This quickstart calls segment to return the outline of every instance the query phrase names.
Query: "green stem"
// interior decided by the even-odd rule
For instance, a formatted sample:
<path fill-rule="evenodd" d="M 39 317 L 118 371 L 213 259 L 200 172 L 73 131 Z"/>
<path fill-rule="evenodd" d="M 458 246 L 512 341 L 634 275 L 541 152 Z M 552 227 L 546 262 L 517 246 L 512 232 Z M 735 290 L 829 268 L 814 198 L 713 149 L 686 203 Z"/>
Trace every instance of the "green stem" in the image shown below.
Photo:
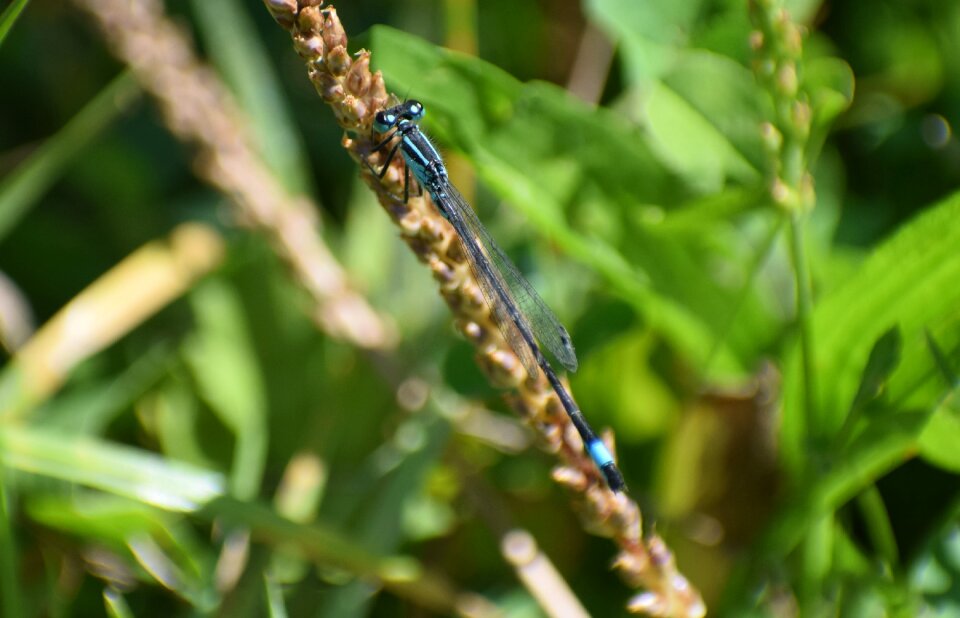
<path fill-rule="evenodd" d="M 814 352 L 812 310 L 812 292 L 806 252 L 803 237 L 802 214 L 793 211 L 789 216 L 789 234 L 791 257 L 796 278 L 795 287 L 797 302 L 797 316 L 799 328 L 802 362 L 804 397 L 804 410 L 806 425 L 806 432 L 808 436 L 817 434 L 817 411 Z"/>
<path fill-rule="evenodd" d="M 17 564 L 16 545 L 14 541 L 11 517 L 11 505 L 12 497 L 8 494 L 5 476 L 6 470 L 0 470 L 0 592 L 2 615 L 12 618 L 25 615 L 17 578 Z"/>
<path fill-rule="evenodd" d="M 898 548 L 892 525 L 881 495 L 875 485 L 871 485 L 862 491 L 857 498 L 857 503 L 864 518 L 867 533 L 878 553 L 890 567 L 899 564 Z"/>

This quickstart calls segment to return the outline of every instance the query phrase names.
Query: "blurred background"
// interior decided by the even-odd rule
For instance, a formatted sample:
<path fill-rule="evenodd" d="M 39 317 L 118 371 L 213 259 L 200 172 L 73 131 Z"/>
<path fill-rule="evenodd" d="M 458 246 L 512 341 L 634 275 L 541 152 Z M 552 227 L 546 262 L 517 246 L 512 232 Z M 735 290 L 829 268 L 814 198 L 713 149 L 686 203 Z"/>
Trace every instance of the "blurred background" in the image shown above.
<path fill-rule="evenodd" d="M 425 129 L 440 144 L 459 188 L 571 333 L 581 362 L 571 389 L 594 427 L 613 429 L 621 468 L 649 528 L 661 533 L 714 615 L 960 616 L 958 525 L 960 302 L 960 145 L 951 129 L 960 122 L 960 3 L 929 0 L 784 3 L 804 35 L 800 57 L 767 9 L 736 1 L 410 0 L 336 3 L 353 52 L 366 47 L 391 92 L 425 102 Z M 170 0 L 159 5 L 232 94 L 259 161 L 273 176 L 254 188 L 310 198 L 279 207 L 291 228 L 262 215 L 201 170 L 212 153 L 183 134 L 112 52 L 91 13 L 126 18 L 111 2 L 29 2 L 0 44 L 0 312 L 5 364 L 0 380 L 2 615 L 430 615 L 437 610 L 414 595 L 369 582 L 395 554 L 493 602 L 506 616 L 544 615 L 497 549 L 503 529 L 530 532 L 591 615 L 620 615 L 634 591 L 610 572 L 617 546 L 583 530 L 576 500 L 550 480 L 554 465 L 476 366 L 474 349 L 456 330 L 429 272 L 404 244 L 340 143 L 343 132 L 311 84 L 286 32 L 253 0 Z M 202 118 L 211 102 L 200 95 L 184 106 Z M 796 88 L 780 72 L 766 80 L 768 67 L 795 67 Z"/>

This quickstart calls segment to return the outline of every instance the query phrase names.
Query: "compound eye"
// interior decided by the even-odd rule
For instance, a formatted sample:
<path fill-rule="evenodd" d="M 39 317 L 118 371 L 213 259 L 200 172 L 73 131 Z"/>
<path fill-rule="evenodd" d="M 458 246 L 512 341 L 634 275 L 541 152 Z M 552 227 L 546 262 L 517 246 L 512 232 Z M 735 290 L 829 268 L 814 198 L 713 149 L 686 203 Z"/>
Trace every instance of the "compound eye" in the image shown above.
<path fill-rule="evenodd" d="M 396 118 L 395 115 L 387 112 L 382 111 L 375 114 L 374 127 L 378 132 L 383 132 L 393 127 L 396 122 Z"/>
<path fill-rule="evenodd" d="M 408 107 L 407 112 L 412 119 L 419 119 L 423 117 L 424 113 L 424 108 L 422 104 L 418 101 L 410 101 Z"/>

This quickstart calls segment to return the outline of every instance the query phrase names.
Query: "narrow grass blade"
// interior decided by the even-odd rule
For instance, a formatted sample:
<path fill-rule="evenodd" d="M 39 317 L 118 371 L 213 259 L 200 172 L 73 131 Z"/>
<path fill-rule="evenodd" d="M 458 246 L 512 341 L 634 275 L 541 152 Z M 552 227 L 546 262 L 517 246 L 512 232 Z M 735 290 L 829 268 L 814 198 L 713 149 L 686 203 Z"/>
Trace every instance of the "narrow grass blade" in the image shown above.
<path fill-rule="evenodd" d="M 273 67 L 244 4 L 235 0 L 195 0 L 192 4 L 205 40 L 214 63 L 227 82 L 247 116 L 254 140 L 261 155 L 289 191 L 299 193 L 308 193 L 311 187 L 308 165 L 300 133 L 294 122 Z"/>
<path fill-rule="evenodd" d="M 0 16 L 0 45 L 2 45 L 3 41 L 15 22 L 26 7 L 28 0 L 13 0 Z"/>
<path fill-rule="evenodd" d="M 112 82 L 63 128 L 55 135 L 50 138 L 31 156 L 0 182 L 0 242 L 60 176 L 69 163 L 114 120 L 131 105 L 140 90 L 129 73 L 124 73 Z"/>
<path fill-rule="evenodd" d="M 8 425 L 0 431 L 0 464 L 7 468 L 79 484 L 128 497 L 169 510 L 192 511 L 224 493 L 224 479 L 220 474 L 188 465 L 170 462 L 155 454 L 101 440 Z"/>

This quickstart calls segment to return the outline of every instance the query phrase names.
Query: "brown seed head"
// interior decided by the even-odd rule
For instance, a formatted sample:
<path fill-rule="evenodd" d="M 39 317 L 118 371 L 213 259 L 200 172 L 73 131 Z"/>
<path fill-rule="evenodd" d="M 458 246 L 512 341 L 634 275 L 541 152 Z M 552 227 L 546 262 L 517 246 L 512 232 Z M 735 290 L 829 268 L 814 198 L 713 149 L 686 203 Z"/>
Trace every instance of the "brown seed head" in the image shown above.
<path fill-rule="evenodd" d="M 341 45 L 335 46 L 330 46 L 325 35 L 323 39 L 329 50 L 325 56 L 325 60 L 331 73 L 335 76 L 340 77 L 346 75 L 352 63 L 350 56 L 345 47 Z"/>
<path fill-rule="evenodd" d="M 331 7 L 323 10 L 324 21 L 323 26 L 323 33 L 324 41 L 329 48 L 341 47 L 346 48 L 347 44 L 347 36 L 340 21 L 335 8 Z"/>

